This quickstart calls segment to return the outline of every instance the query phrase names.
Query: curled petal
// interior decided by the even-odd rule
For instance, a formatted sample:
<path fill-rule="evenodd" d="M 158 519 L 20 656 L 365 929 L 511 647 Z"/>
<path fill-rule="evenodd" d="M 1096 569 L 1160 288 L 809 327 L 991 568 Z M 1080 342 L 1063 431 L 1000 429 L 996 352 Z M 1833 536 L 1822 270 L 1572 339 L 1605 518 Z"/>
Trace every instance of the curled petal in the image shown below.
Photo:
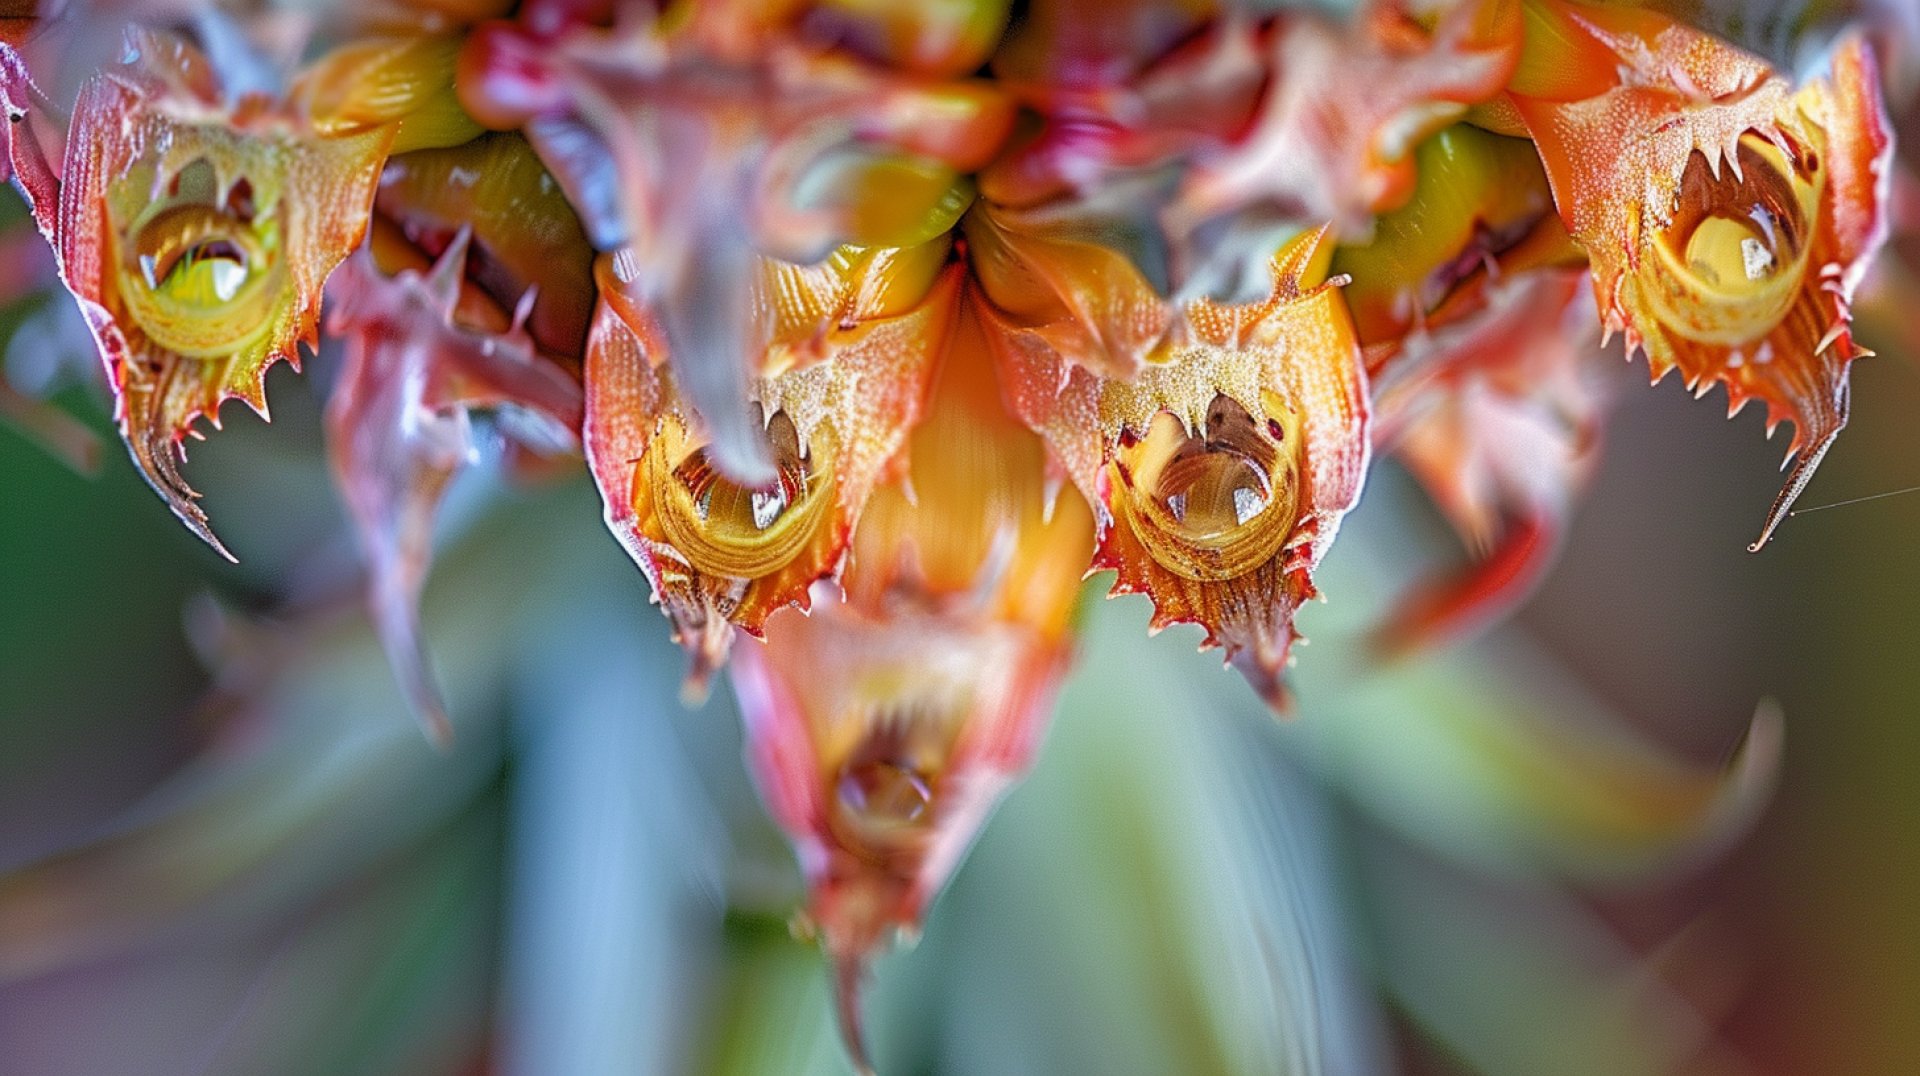
<path fill-rule="evenodd" d="M 1562 217 L 1589 256 L 1604 327 L 1646 354 L 1655 380 L 1676 369 L 1698 393 L 1722 383 L 1735 411 L 1754 398 L 1767 404 L 1769 429 L 1786 420 L 1796 427 L 1787 453 L 1795 465 L 1753 548 L 1760 548 L 1787 513 L 1848 418 L 1848 365 L 1865 352 L 1851 340 L 1850 302 L 1865 265 L 1883 239 L 1890 140 L 1871 53 L 1860 39 L 1847 39 L 1833 53 L 1831 74 L 1797 90 L 1762 61 L 1657 15 L 1590 8 L 1556 1 L 1528 9 L 1557 30 L 1530 36 L 1548 56 L 1531 56 L 1514 83 L 1514 103 L 1540 148 Z"/>
<path fill-rule="evenodd" d="M 335 283 L 336 301 L 352 315 L 332 317 L 329 329 L 346 339 L 345 361 L 327 411 L 331 459 L 337 483 L 357 525 L 369 565 L 369 596 L 376 628 L 414 708 L 438 742 L 447 743 L 452 733 L 419 631 L 418 602 L 431 559 L 434 515 L 450 479 L 474 454 L 469 414 L 474 409 L 513 406 L 540 417 L 555 436 L 569 440 L 580 426 L 581 387 L 569 372 L 540 356 L 522 330 L 503 335 L 473 329 L 456 320 L 466 283 L 468 233 L 463 229 L 425 274 L 408 268 L 392 279 L 381 275 L 366 253 L 344 264 Z"/>
<path fill-rule="evenodd" d="M 1121 251 L 1033 213 L 982 205 L 967 216 L 965 224 L 974 274 L 1001 319 L 1017 323 L 1038 345 L 1101 378 L 1128 378 L 1137 373 L 1148 355 L 1163 344 L 1175 320 L 1172 306 L 1145 280 L 1133 261 Z"/>
<path fill-rule="evenodd" d="M 466 276 L 490 302 L 466 305 L 461 317 L 472 327 L 503 333 L 522 302 L 530 303 L 522 325 L 540 350 L 577 360 L 582 355 L 594 304 L 593 253 L 580 221 L 527 141 L 515 133 L 488 133 L 454 148 L 421 150 L 392 158 L 383 172 L 375 208 L 378 215 L 393 222 L 428 253 L 442 249 L 462 227 L 470 230 L 477 263 Z"/>
<path fill-rule="evenodd" d="M 1553 562 L 1563 541 L 1567 511 L 1532 508 L 1533 514 L 1502 516 L 1487 543 L 1477 548 L 1473 562 L 1457 570 L 1423 579 L 1402 595 L 1373 641 L 1384 657 L 1396 658 L 1461 638 L 1514 609 L 1532 593 Z"/>
<path fill-rule="evenodd" d="M 52 222 L 57 211 L 59 192 L 58 163 L 61 132 L 53 119 L 53 111 L 35 83 L 20 49 L 28 36 L 25 28 L 15 29 L 15 20 L 0 20 L 0 103 L 6 114 L 6 129 L 0 132 L 0 181 L 16 179 L 43 232 L 52 240 Z"/>
<path fill-rule="evenodd" d="M 1389 653 L 1400 653 L 1458 636 L 1510 609 L 1529 594 L 1556 553 L 1576 499 L 1596 465 L 1613 385 L 1602 368 L 1593 309 L 1582 294 L 1583 272 L 1541 269 L 1486 288 L 1485 304 L 1473 317 L 1410 341 L 1392 376 L 1378 384 L 1376 442 L 1393 450 L 1427 489 L 1476 558 L 1459 574 L 1422 583 L 1391 613 L 1379 640 Z"/>
<path fill-rule="evenodd" d="M 1777 704 L 1762 701 L 1719 766 L 1684 760 L 1634 732 L 1632 720 L 1603 702 L 1553 657 L 1504 640 L 1498 651 L 1470 646 L 1402 664 L 1332 695 L 1308 732 L 1311 756 L 1378 818 L 1448 858 L 1617 883 L 1673 872 L 1678 866 L 1710 860 L 1746 831 L 1769 801 L 1778 777 L 1784 724 Z"/>
<path fill-rule="evenodd" d="M 1334 254 L 1333 271 L 1353 278 L 1344 292 L 1367 356 L 1370 374 L 1392 378 L 1406 351 L 1435 351 L 1409 345 L 1455 321 L 1476 316 L 1487 306 L 1487 290 L 1504 278 L 1555 265 L 1584 268 L 1585 258 L 1568 237 L 1555 212 L 1547 180 L 1534 145 L 1523 138 L 1503 136 L 1468 123 L 1457 123 L 1423 142 L 1414 156 L 1419 178 L 1408 204 L 1378 218 L 1369 241 L 1343 243 Z"/>
<path fill-rule="evenodd" d="M 331 51 L 303 75 L 289 94 L 317 133 L 333 137 L 396 126 L 391 152 L 397 155 L 425 148 L 446 148 L 465 144 L 480 135 L 483 129 L 460 107 L 455 88 L 456 65 L 461 45 L 459 38 L 406 35 L 355 40 Z"/>

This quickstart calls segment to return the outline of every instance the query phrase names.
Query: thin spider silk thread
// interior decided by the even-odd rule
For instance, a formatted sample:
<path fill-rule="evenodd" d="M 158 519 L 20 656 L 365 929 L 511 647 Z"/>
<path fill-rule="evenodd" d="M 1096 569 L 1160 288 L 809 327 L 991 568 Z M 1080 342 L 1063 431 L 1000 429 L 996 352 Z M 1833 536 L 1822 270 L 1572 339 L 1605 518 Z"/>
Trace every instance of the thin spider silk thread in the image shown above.
<path fill-rule="evenodd" d="M 1920 485 L 1903 488 L 1816 506 L 1791 510 L 1788 515 L 1793 517 L 1819 511 L 1877 500 L 1920 491 Z"/>

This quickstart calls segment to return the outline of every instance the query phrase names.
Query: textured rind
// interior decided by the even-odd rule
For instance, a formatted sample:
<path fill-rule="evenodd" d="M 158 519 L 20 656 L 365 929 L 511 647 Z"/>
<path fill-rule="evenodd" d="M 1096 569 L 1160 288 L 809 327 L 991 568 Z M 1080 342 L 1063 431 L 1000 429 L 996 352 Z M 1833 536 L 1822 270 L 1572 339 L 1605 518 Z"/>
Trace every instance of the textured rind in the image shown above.
<path fill-rule="evenodd" d="M 1848 419 L 1848 366 L 1862 354 L 1848 331 L 1853 290 L 1884 237 L 1883 211 L 1891 145 L 1871 50 L 1857 37 L 1836 45 L 1830 74 L 1797 90 L 1762 61 L 1697 31 L 1646 13 L 1620 13 L 1557 2 L 1550 4 L 1586 36 L 1573 49 L 1606 56 L 1616 65 L 1616 81 L 1596 95 L 1564 99 L 1514 95 L 1514 103 L 1540 149 L 1561 215 L 1590 258 L 1594 290 L 1606 332 L 1624 334 L 1629 351 L 1643 351 L 1656 382 L 1675 369 L 1698 394 L 1724 384 L 1731 414 L 1757 398 L 1766 404 L 1768 432 L 1785 420 L 1795 427 L 1787 452 L 1795 464 L 1754 548 L 1760 549 L 1785 515 Z M 1698 152 L 1715 171 L 1736 167 L 1739 139 L 1748 133 L 1767 140 L 1798 163 L 1797 146 L 1824 161 L 1817 213 L 1808 226 L 1806 265 L 1797 294 L 1784 315 L 1767 330 L 1739 343 L 1708 343 L 1684 334 L 1654 311 L 1652 294 L 1661 284 L 1652 244 L 1672 218 L 1688 161 Z"/>

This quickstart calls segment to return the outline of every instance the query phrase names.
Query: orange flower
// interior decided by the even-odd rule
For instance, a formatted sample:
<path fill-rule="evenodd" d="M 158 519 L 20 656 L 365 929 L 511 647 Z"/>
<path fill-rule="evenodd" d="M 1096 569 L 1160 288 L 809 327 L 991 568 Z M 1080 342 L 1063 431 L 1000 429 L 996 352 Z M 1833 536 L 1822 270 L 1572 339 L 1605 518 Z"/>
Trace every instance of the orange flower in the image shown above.
<path fill-rule="evenodd" d="M 759 262 L 755 289 L 760 347 L 754 367 L 766 371 L 748 390 L 774 455 L 775 477 L 764 484 L 742 485 L 727 476 L 710 454 L 710 438 L 668 367 L 664 335 L 633 293 L 638 267 L 624 255 L 603 256 L 595 269 L 602 302 L 588 343 L 586 441 L 590 463 L 605 500 L 608 523 L 645 572 L 693 663 L 689 686 L 697 689 L 726 658 L 734 624 L 757 634 L 773 611 L 786 604 L 807 605 L 810 585 L 835 572 L 865 501 L 917 417 L 959 294 L 958 270 L 947 267 L 944 240 L 911 250 L 844 249 L 826 264 L 804 269 L 764 259 Z"/>

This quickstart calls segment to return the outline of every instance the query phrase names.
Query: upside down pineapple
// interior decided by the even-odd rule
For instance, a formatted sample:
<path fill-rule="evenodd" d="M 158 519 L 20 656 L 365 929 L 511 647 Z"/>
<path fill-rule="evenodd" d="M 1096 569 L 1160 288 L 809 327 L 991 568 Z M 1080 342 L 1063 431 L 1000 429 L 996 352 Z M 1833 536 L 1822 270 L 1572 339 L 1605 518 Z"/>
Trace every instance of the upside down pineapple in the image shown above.
<path fill-rule="evenodd" d="M 1297 615 L 1376 454 L 1401 457 L 1479 557 L 1464 573 L 1417 590 L 1382 637 L 1395 650 L 1434 644 L 1512 606 L 1544 569 L 1595 455 L 1612 385 L 1586 336 L 1617 333 L 1649 366 L 1793 424 L 1793 470 L 1754 547 L 1770 537 L 1847 421 L 1851 296 L 1885 235 L 1890 142 L 1872 49 L 1852 36 L 1805 82 L 1651 7 L 1552 0 L 1373 0 L 1353 19 L 1200 0 L 879 5 L 858 1 L 395 0 L 321 26 L 299 71 L 263 90 L 258 70 L 157 9 L 114 56 L 68 46 L 101 30 L 73 13 L 3 23 L 0 92 L 10 118 L 5 160 L 93 333 L 132 460 L 187 526 L 221 549 L 181 470 L 185 443 L 234 396 L 266 415 L 265 372 L 329 337 L 346 345 L 328 419 L 335 470 L 366 547 L 375 620 L 418 712 L 449 734 L 415 618 L 440 492 L 473 455 L 472 416 L 491 413 L 520 456 L 585 457 L 613 535 L 637 563 L 691 661 L 693 689 L 732 659 L 753 772 L 811 887 L 801 923 L 830 955 L 848 1044 L 862 1060 L 856 986 L 875 948 L 916 928 L 1002 791 L 1031 764 L 1071 651 L 1081 577 L 1111 569 L 1113 592 L 1145 594 L 1156 626 L 1193 621 L 1264 698 L 1282 707 Z M 243 40 L 269 27 L 233 15 Z"/>

